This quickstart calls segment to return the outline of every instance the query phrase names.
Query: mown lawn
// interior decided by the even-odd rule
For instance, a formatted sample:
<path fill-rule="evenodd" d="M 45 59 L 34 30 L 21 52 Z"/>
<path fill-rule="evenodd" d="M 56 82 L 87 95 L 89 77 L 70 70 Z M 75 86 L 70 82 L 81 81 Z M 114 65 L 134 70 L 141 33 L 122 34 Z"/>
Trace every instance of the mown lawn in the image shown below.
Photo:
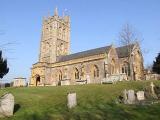
<path fill-rule="evenodd" d="M 160 103 L 152 105 L 141 106 L 135 105 L 130 105 L 116 104 L 115 101 L 116 99 L 121 93 L 124 89 L 128 89 L 141 90 L 150 85 L 150 81 L 145 81 L 141 82 L 123 82 L 115 84 L 95 85 L 88 85 L 70 86 L 48 87 L 39 87 L 17 88 L 9 88 L 0 90 L 0 95 L 7 91 L 12 93 L 15 97 L 15 107 L 16 109 L 13 117 L 2 119 L 5 120 L 160 120 Z M 73 91 L 77 93 L 77 100 L 78 104 L 75 108 L 71 109 L 67 109 L 67 93 Z M 160 81 L 154 81 L 156 85 L 160 85 Z"/>

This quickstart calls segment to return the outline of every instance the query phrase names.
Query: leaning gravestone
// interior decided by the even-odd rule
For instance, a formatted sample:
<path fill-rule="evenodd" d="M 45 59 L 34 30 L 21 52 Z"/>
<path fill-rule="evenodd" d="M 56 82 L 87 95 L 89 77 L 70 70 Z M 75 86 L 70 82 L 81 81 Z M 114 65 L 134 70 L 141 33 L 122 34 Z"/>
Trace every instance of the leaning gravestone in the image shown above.
<path fill-rule="evenodd" d="M 139 100 L 140 101 L 145 99 L 144 95 L 144 91 L 139 91 L 135 94 L 137 95 L 137 100 Z"/>
<path fill-rule="evenodd" d="M 128 96 L 127 103 L 130 104 L 134 104 L 135 102 L 135 94 L 134 90 L 128 90 Z"/>
<path fill-rule="evenodd" d="M 14 109 L 14 96 L 10 93 L 8 93 L 6 94 L 2 96 L 1 95 L 0 102 L 0 117 L 9 117 L 13 115 Z"/>
<path fill-rule="evenodd" d="M 77 104 L 76 93 L 68 93 L 67 99 L 68 101 L 68 105 L 67 103 L 68 108 L 72 108 L 76 106 Z"/>

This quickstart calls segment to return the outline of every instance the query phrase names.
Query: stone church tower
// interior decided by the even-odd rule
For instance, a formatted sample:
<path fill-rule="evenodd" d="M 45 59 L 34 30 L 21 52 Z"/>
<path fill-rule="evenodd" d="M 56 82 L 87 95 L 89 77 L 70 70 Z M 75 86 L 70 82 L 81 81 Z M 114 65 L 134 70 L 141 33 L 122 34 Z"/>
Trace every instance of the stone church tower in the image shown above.
<path fill-rule="evenodd" d="M 69 16 L 64 16 L 60 17 L 58 16 L 58 12 L 57 7 L 54 12 L 54 16 L 46 18 L 45 17 L 43 21 L 42 34 L 41 38 L 40 49 L 39 62 L 53 63 L 56 62 L 57 57 L 63 55 L 68 55 L 70 50 L 70 20 Z"/>
<path fill-rule="evenodd" d="M 64 56 L 69 54 L 70 52 L 70 17 L 67 15 L 63 15 L 61 18 L 58 14 L 58 12 L 57 7 L 54 11 L 54 15 L 52 16 L 46 17 L 43 19 L 42 32 L 41 38 L 40 47 L 39 61 L 32 66 L 31 71 L 30 85 L 36 85 L 50 84 L 46 82 L 51 82 L 49 81 L 51 78 L 51 71 L 50 73 L 51 68 L 48 66 L 52 63 L 56 63 L 59 56 Z"/>

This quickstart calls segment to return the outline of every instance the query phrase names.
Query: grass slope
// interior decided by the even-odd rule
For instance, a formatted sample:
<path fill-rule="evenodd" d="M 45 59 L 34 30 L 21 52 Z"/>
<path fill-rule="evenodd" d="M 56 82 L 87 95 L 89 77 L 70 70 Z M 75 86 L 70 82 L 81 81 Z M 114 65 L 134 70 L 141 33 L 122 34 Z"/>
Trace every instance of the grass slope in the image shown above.
<path fill-rule="evenodd" d="M 160 120 L 160 104 L 156 104 L 148 106 L 125 105 L 119 104 L 115 104 L 115 100 L 120 93 L 125 89 L 142 90 L 145 86 L 149 86 L 150 81 L 144 81 L 140 82 L 124 82 L 115 84 L 97 85 L 87 85 L 71 86 L 49 87 L 38 87 L 20 88 L 16 88 L 0 89 L 0 95 L 7 91 L 11 92 L 15 97 L 16 107 L 16 111 L 13 117 L 2 119 L 5 120 L 76 120 L 132 120 Z M 66 97 L 68 92 L 75 91 L 77 94 L 78 105 L 74 108 L 69 110 L 66 104 L 67 102 Z M 156 84 L 160 85 L 160 81 L 155 81 Z"/>

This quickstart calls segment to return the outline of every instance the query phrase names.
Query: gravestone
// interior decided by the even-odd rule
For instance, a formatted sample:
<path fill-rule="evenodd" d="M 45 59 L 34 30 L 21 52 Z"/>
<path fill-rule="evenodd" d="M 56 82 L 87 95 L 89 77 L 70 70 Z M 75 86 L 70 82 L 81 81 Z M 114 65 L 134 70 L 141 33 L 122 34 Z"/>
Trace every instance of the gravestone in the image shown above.
<path fill-rule="evenodd" d="M 139 91 L 135 94 L 137 95 L 137 100 L 139 100 L 140 101 L 145 99 L 144 95 L 144 91 Z"/>
<path fill-rule="evenodd" d="M 128 90 L 128 96 L 127 103 L 130 104 L 134 104 L 135 102 L 135 94 L 134 90 Z"/>
<path fill-rule="evenodd" d="M 68 103 L 67 104 L 68 108 L 72 108 L 76 106 L 77 104 L 76 93 L 69 93 L 67 97 Z"/>
<path fill-rule="evenodd" d="M 155 94 L 154 88 L 155 84 L 154 86 L 153 82 L 150 83 L 151 89 L 151 93 L 154 94 Z"/>
<path fill-rule="evenodd" d="M 9 117 L 13 115 L 14 109 L 14 96 L 10 93 L 8 93 L 4 95 L 0 98 L 0 117 Z"/>
<path fill-rule="evenodd" d="M 153 98 L 158 99 L 157 95 L 155 93 L 155 89 L 154 91 L 155 84 L 154 86 L 153 82 L 150 83 L 151 90 L 151 94 Z"/>
<path fill-rule="evenodd" d="M 70 80 L 66 79 L 67 80 L 62 80 L 61 82 L 61 86 L 66 85 L 70 85 Z"/>
<path fill-rule="evenodd" d="M 126 89 L 123 91 L 123 101 L 126 105 L 128 97 L 128 93 Z"/>
<path fill-rule="evenodd" d="M 151 91 L 152 95 L 155 95 L 154 86 L 155 86 L 152 81 L 150 85 L 151 87 Z"/>

